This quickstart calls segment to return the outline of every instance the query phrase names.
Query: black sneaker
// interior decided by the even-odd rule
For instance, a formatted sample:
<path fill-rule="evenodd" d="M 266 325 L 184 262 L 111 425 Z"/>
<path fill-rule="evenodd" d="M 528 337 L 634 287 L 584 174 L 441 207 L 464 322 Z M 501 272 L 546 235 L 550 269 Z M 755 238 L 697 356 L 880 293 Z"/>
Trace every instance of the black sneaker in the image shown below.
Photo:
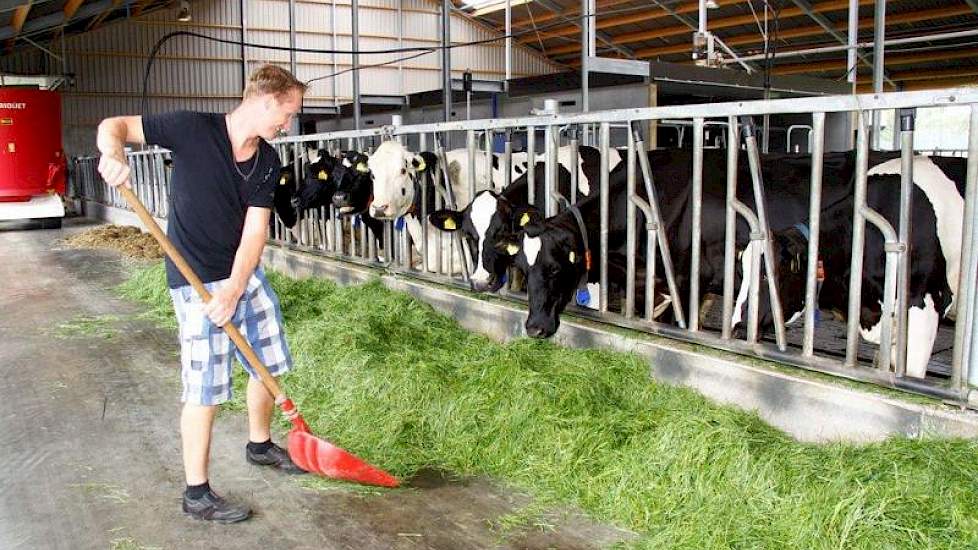
<path fill-rule="evenodd" d="M 246 520 L 251 517 L 251 510 L 247 506 L 230 503 L 212 491 L 208 491 L 200 499 L 190 499 L 185 492 L 182 501 L 182 508 L 184 513 L 195 519 L 212 521 L 224 524 L 234 523 Z"/>
<path fill-rule="evenodd" d="M 296 474 L 306 473 L 292 462 L 286 450 L 276 445 L 272 444 L 266 452 L 262 453 L 255 453 L 246 445 L 246 460 L 251 464 L 263 466 L 272 466 L 287 473 Z"/>

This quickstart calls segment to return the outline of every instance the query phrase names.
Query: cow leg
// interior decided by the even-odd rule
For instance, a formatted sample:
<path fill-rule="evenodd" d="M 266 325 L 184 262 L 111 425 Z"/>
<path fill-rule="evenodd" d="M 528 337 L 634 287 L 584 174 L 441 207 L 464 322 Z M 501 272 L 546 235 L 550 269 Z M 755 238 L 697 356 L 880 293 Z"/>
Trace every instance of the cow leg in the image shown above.
<path fill-rule="evenodd" d="M 923 307 L 911 306 L 908 311 L 908 348 L 907 353 L 906 376 L 916 378 L 924 378 L 926 374 L 937 332 L 939 323 L 939 315 L 930 294 L 926 294 L 923 299 Z M 879 345 L 881 340 L 881 321 L 868 329 L 860 328 L 861 335 L 868 342 Z M 895 334 L 892 348 L 891 346 L 891 363 L 895 365 L 896 357 Z"/>
<path fill-rule="evenodd" d="M 910 306 L 908 316 L 908 347 L 906 372 L 907 376 L 917 378 L 924 378 L 927 370 L 937 333 L 939 322 L 939 315 L 935 307 L 934 302 L 930 294 L 925 294 L 922 307 Z"/>

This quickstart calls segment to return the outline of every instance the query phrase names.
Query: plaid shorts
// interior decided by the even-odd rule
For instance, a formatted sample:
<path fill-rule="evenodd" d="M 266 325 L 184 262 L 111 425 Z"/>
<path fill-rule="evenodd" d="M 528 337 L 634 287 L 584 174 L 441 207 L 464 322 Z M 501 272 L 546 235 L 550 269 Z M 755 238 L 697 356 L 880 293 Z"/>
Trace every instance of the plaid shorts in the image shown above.
<path fill-rule="evenodd" d="M 203 311 L 204 303 L 190 285 L 169 290 L 180 328 L 181 359 L 183 390 L 182 401 L 200 405 L 218 405 L 231 399 L 232 343 L 224 330 L 213 324 Z M 272 376 L 278 376 L 292 369 L 293 361 L 285 339 L 279 301 L 260 267 L 251 277 L 231 320 L 238 328 Z M 252 378 L 259 378 L 239 350 L 235 349 L 238 359 Z M 224 280 L 204 284 L 212 294 Z"/>

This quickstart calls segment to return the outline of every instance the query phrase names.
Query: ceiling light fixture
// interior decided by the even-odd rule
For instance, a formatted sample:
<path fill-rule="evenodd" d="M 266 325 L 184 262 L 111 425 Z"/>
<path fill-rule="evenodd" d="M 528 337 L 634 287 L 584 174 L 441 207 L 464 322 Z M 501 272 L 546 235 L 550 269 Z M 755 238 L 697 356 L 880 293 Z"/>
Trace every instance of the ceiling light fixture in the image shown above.
<path fill-rule="evenodd" d="M 180 6 L 179 11 L 177 17 L 177 21 L 184 22 L 191 21 L 192 17 L 190 11 L 189 0 L 180 0 Z"/>

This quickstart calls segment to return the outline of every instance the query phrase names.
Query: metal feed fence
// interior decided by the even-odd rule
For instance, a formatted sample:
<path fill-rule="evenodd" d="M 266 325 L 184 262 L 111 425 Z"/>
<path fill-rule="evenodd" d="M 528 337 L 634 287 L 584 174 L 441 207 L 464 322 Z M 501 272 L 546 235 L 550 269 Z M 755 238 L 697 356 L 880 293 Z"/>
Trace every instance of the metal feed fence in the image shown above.
<path fill-rule="evenodd" d="M 601 211 L 598 250 L 608 250 L 612 157 L 624 159 L 627 184 L 626 247 L 628 251 L 621 299 L 609 299 L 611 276 L 606 255 L 597 255 L 600 287 L 596 311 L 574 306 L 568 310 L 591 319 L 845 377 L 966 403 L 970 387 L 978 385 L 975 349 L 978 263 L 978 228 L 974 222 L 978 184 L 978 91 L 966 89 L 686 105 L 570 114 L 550 113 L 527 117 L 414 125 L 285 137 L 273 143 L 300 177 L 306 162 L 302 150 L 311 145 L 335 152 L 343 149 L 370 152 L 386 140 L 398 140 L 413 151 L 433 151 L 439 159 L 435 183 L 457 176 L 446 168 L 449 154 L 465 163 L 466 185 L 421 185 L 422 205 L 433 195 L 435 207 L 463 207 L 484 187 L 506 188 L 513 180 L 513 158 L 530 159 L 526 200 L 551 217 L 577 201 L 581 172 L 570 169 L 571 191 L 565 198 L 557 190 L 559 165 L 578 166 L 582 136 L 595 136 L 600 157 L 598 190 Z M 964 199 L 959 280 L 948 365 L 931 370 L 924 380 L 907 377 L 910 203 L 915 110 L 950 105 L 970 105 L 970 131 Z M 270 231 L 270 242 L 286 247 L 390 270 L 404 275 L 464 287 L 473 268 L 467 239 L 439 232 L 427 222 L 428 209 L 416 213 L 417 227 L 402 219 L 385 222 L 381 239 L 372 239 L 365 224 L 328 206 L 305 213 L 292 231 L 276 220 Z M 803 325 L 789 336 L 780 299 L 766 195 L 772 182 L 764 182 L 754 118 L 785 114 L 810 116 L 810 122 L 791 127 L 792 143 L 811 157 L 807 222 L 810 236 L 803 264 L 805 273 Z M 852 248 L 846 325 L 838 326 L 834 352 L 818 342 L 829 321 L 823 319 L 816 335 L 822 187 L 827 114 L 848 113 L 857 120 Z M 691 198 L 691 245 L 688 251 L 688 287 L 677 286 L 676 258 L 663 223 L 661 203 L 643 134 L 652 122 L 692 132 Z M 716 146 L 726 157 L 726 210 L 720 323 L 701 323 L 703 298 L 700 287 L 704 150 Z M 901 147 L 900 217 L 896 226 L 866 204 L 871 113 L 888 110 L 899 111 Z M 860 343 L 860 301 L 867 225 L 884 236 L 886 259 L 879 350 Z M 737 256 L 734 228 L 740 219 L 750 227 L 750 244 L 744 253 L 750 266 L 745 338 L 738 338 L 732 326 Z M 742 154 L 749 166 L 753 210 L 736 196 Z M 774 322 L 774 339 L 769 341 L 760 331 L 759 317 L 762 294 L 767 299 Z M 501 181 L 476 181 L 477 165 L 484 162 L 482 173 L 491 174 L 494 154 L 501 165 Z M 658 322 L 654 296 L 666 295 L 673 322 Z M 546 193 L 536 197 L 534 162 L 542 162 Z M 511 283 L 500 294 L 517 301 L 527 300 Z M 105 189 L 82 185 L 88 197 L 106 196 Z M 463 153 L 443 147 L 462 136 Z M 636 253 L 641 238 L 647 252 L 642 266 Z M 706 128 L 713 128 L 714 140 L 703 139 Z M 143 169 L 150 182 L 159 170 Z M 152 162 L 162 162 L 160 155 L 145 155 Z M 635 290 L 644 289 L 644 304 Z M 558 155 L 570 155 L 564 164 Z"/>

